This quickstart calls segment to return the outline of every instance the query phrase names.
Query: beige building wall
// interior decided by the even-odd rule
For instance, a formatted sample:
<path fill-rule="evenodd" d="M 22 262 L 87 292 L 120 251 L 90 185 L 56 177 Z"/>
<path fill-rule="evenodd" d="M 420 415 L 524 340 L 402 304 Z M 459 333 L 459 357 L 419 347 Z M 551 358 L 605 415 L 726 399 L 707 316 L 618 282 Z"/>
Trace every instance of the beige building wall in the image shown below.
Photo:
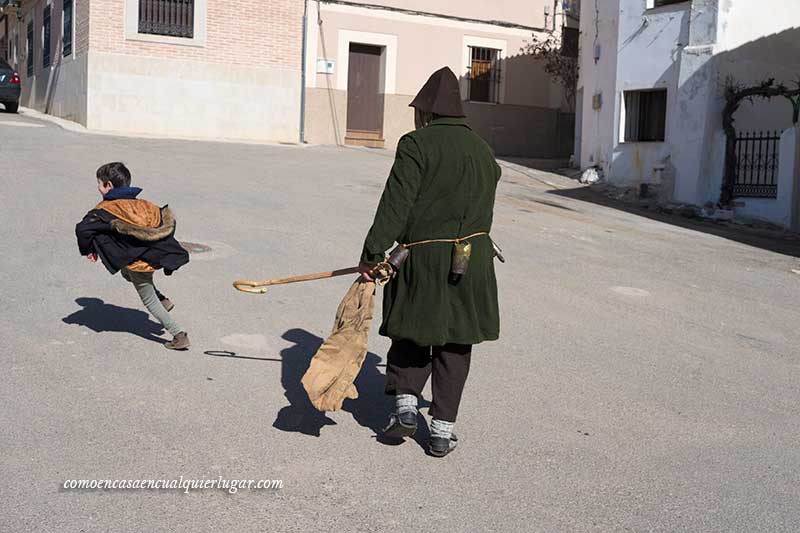
<path fill-rule="evenodd" d="M 299 133 L 300 85 L 298 72 L 285 69 L 259 68 L 233 64 L 205 63 L 170 58 L 150 57 L 92 52 L 89 56 L 88 93 L 89 97 L 87 128 L 102 131 L 138 133 L 180 137 L 240 140 L 297 142 Z"/>
<path fill-rule="evenodd" d="M 184 39 L 138 34 L 138 0 L 92 0 L 88 90 L 89 94 L 88 127 L 99 130 L 142 133 L 176 136 L 253 140 L 297 141 L 299 137 L 300 75 L 302 56 L 302 3 L 295 0 L 273 0 L 262 2 L 195 0 L 195 30 L 193 39 Z"/>
<path fill-rule="evenodd" d="M 468 96 L 469 46 L 480 46 L 502 50 L 500 104 L 465 103 L 470 125 L 501 153 L 545 157 L 553 154 L 553 129 L 558 119 L 557 110 L 565 105 L 562 90 L 544 72 L 541 64 L 523 51 L 534 35 L 546 35 L 532 27 L 522 28 L 379 10 L 321 3 L 319 12 L 312 10 L 309 40 L 307 63 L 308 111 L 306 115 L 307 140 L 313 143 L 344 144 L 347 127 L 347 98 L 349 50 L 350 43 L 372 44 L 383 48 L 380 86 L 383 97 L 383 135 L 386 147 L 392 149 L 402 135 L 413 128 L 413 111 L 407 106 L 432 72 L 447 65 L 460 77 L 464 100 Z M 384 2 L 388 5 L 451 14 L 464 18 L 473 16 L 485 19 L 488 12 L 495 20 L 503 12 L 517 24 L 543 25 L 545 1 L 531 2 L 500 2 L 502 10 L 488 9 L 489 2 Z M 488 4 L 485 10 L 476 4 Z"/>
<path fill-rule="evenodd" d="M 138 0 L 74 0 L 74 26 L 73 53 L 66 58 L 61 55 L 62 0 L 21 0 L 23 20 L 14 24 L 19 34 L 18 70 L 23 77 L 23 105 L 79 122 L 94 130 L 190 137 L 296 142 L 299 138 L 301 83 L 303 1 L 295 0 L 272 0 L 265 2 L 195 0 L 194 38 L 188 39 L 138 34 Z M 52 4 L 52 66 L 44 69 L 41 64 L 42 9 L 48 3 Z M 28 19 L 34 22 L 34 74 L 28 78 L 25 71 L 26 26 Z"/>
<path fill-rule="evenodd" d="M 303 2 L 299 0 L 246 1 L 242 0 L 195 0 L 196 27 L 194 40 L 137 34 L 136 27 L 138 0 L 91 0 L 91 26 L 90 39 L 92 51 L 111 54 L 123 54 L 166 59 L 176 59 L 264 68 L 299 70 L 301 63 Z"/>

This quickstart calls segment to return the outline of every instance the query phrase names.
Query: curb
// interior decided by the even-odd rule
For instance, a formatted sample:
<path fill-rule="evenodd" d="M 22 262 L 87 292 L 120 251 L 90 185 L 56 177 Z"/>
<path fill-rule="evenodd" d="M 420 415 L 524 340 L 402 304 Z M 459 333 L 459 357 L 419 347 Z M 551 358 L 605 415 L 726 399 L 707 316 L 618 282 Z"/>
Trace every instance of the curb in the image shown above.
<path fill-rule="evenodd" d="M 53 124 L 64 130 L 88 135 L 137 139 L 185 141 L 263 146 L 270 146 L 292 148 L 304 148 L 316 146 L 308 143 L 304 144 L 288 142 L 222 138 L 187 137 L 139 133 L 91 130 L 78 123 L 24 107 L 19 107 L 19 114 L 25 117 Z"/>
<path fill-rule="evenodd" d="M 37 120 L 54 124 L 63 129 L 69 131 L 81 133 L 90 133 L 85 127 L 75 122 L 50 115 L 25 107 L 19 107 L 19 114 L 23 116 Z"/>
<path fill-rule="evenodd" d="M 566 189 L 568 187 L 554 183 L 534 174 L 530 168 L 520 165 L 499 159 L 497 159 L 497 163 L 503 168 L 514 171 L 550 187 L 560 190 Z M 551 171 L 547 173 L 553 174 Z"/>

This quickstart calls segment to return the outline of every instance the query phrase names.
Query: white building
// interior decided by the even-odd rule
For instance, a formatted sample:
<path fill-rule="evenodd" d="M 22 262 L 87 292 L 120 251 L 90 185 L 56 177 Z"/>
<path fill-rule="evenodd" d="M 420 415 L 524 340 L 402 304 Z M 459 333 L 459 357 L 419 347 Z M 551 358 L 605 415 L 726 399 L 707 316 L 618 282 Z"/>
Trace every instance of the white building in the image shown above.
<path fill-rule="evenodd" d="M 602 168 L 608 181 L 621 187 L 647 183 L 659 184 L 675 201 L 698 205 L 719 200 L 723 175 L 725 139 L 722 124 L 726 80 L 732 80 L 739 86 L 750 86 L 771 78 L 792 87 L 800 81 L 800 1 L 792 0 L 584 0 L 581 15 L 581 73 L 578 92 L 577 141 L 576 154 L 583 168 L 594 166 Z M 737 214 L 768 220 L 788 227 L 800 225 L 800 186 L 796 186 L 797 129 L 793 126 L 793 106 L 787 98 L 746 102 L 734 116 L 738 135 L 775 131 L 780 140 L 741 142 L 739 146 L 741 166 L 737 180 Z"/>

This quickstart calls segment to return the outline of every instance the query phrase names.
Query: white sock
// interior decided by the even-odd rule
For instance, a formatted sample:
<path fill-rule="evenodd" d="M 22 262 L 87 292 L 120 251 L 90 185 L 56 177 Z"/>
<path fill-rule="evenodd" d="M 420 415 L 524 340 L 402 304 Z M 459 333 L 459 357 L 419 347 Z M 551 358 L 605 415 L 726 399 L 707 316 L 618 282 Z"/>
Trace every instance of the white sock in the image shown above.
<path fill-rule="evenodd" d="M 397 413 L 399 414 L 407 412 L 412 412 L 416 413 L 417 409 L 418 401 L 416 396 L 411 394 L 400 394 L 396 395 L 395 404 Z"/>
<path fill-rule="evenodd" d="M 431 437 L 438 437 L 450 439 L 451 437 L 454 426 L 453 422 L 444 421 L 434 418 L 430 425 L 430 431 Z"/>

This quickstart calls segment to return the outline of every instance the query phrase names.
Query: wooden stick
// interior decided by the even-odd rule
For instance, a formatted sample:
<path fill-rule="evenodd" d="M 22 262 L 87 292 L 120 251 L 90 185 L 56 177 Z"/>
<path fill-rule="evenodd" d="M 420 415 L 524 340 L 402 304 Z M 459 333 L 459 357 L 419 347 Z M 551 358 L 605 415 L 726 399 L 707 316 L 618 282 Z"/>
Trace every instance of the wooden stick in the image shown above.
<path fill-rule="evenodd" d="M 332 271 L 309 274 L 291 277 L 260 281 L 237 280 L 232 285 L 239 291 L 255 294 L 262 294 L 266 293 L 269 286 L 295 283 L 326 279 L 358 273 L 359 271 L 358 267 L 350 267 L 352 268 L 341 269 Z"/>

